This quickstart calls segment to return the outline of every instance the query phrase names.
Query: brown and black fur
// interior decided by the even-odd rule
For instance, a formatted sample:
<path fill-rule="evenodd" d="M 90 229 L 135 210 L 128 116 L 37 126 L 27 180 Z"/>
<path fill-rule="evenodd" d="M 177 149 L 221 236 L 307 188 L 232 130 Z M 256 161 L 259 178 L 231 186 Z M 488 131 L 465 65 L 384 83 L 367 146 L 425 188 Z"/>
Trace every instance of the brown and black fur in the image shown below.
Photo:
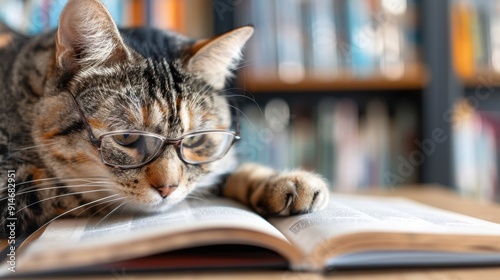
<path fill-rule="evenodd" d="M 289 215 L 307 212 L 322 208 L 327 203 L 328 193 L 325 182 L 317 175 L 302 171 L 278 173 L 266 167 L 252 164 L 237 165 L 233 151 L 216 162 L 198 165 L 186 164 L 179 159 L 173 147 L 168 147 L 158 159 L 142 168 L 125 170 L 108 167 L 101 162 L 97 149 L 92 145 L 70 94 L 74 95 L 96 135 L 115 130 L 129 129 L 153 132 L 173 139 L 188 132 L 206 129 L 230 129 L 231 123 L 229 104 L 219 93 L 239 58 L 242 47 L 254 30 L 250 27 L 243 27 L 209 40 L 195 41 L 174 33 L 144 28 L 118 30 L 104 6 L 97 0 L 70 0 L 62 13 L 58 30 L 31 38 L 24 37 L 0 25 L 0 198 L 0 219 L 8 218 L 6 196 L 7 170 L 15 170 L 16 186 L 17 232 L 29 233 L 55 218 L 63 215 L 84 216 L 96 213 L 105 214 L 121 207 L 138 211 L 163 211 L 191 194 L 219 185 L 221 194 L 245 203 L 262 215 Z M 158 188 L 176 186 L 176 190 L 166 197 L 159 195 Z M 5 222 L 0 235 L 5 236 Z"/>

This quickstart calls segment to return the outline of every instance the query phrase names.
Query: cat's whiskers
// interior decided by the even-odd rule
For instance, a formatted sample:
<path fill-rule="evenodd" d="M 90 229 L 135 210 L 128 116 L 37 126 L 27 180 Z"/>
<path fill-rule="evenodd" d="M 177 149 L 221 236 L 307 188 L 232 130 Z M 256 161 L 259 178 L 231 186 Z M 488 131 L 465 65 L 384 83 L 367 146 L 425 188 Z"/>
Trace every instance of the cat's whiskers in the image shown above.
<path fill-rule="evenodd" d="M 77 192 L 68 193 L 54 196 L 46 198 L 30 204 L 16 211 L 16 213 L 18 213 L 23 210 L 29 207 L 45 201 L 57 198 L 73 195 L 78 194 L 94 193 L 101 192 L 109 192 L 109 189 L 100 189 L 96 190 L 93 190 Z"/>
<path fill-rule="evenodd" d="M 71 186 L 66 184 L 68 183 L 76 182 L 80 182 L 84 183 L 79 185 L 89 185 L 89 186 L 93 184 L 104 185 L 106 184 L 111 185 L 116 184 L 112 181 L 93 181 L 89 180 L 73 179 L 64 179 L 60 180 L 56 179 L 37 179 L 39 180 L 34 180 L 17 184 L 17 186 L 21 186 L 26 184 L 29 183 L 35 183 L 34 185 L 23 189 L 24 190 L 30 190 L 47 186 L 50 186 L 59 184 L 64 183 L 64 185 L 60 185 L 55 187 L 65 188 L 63 187 L 68 187 Z M 5 188 L 0 188 L 0 192 L 5 190 L 9 187 L 3 187 Z M 44 182 L 40 184 L 36 183 L 39 182 Z"/>
<path fill-rule="evenodd" d="M 199 104 L 199 102 L 204 96 L 207 92 L 211 90 L 212 84 L 213 81 L 208 81 L 210 82 L 206 82 L 204 86 L 194 95 L 195 97 L 196 98 L 192 99 L 190 104 Z"/>
<path fill-rule="evenodd" d="M 51 223 L 57 219 L 73 211 L 87 206 L 91 204 L 99 202 L 103 200 L 111 198 L 120 195 L 118 194 L 114 194 L 103 198 L 97 199 L 92 201 L 76 207 L 66 211 L 62 213 L 51 219 L 47 222 L 41 226 L 27 237 L 25 240 L 30 240 L 31 237 L 35 234 L 41 229 L 45 227 L 47 225 Z"/>
<path fill-rule="evenodd" d="M 247 59 L 246 61 L 242 61 L 242 62 L 238 64 L 239 65 L 232 70 L 235 71 L 236 71 L 240 69 L 245 68 L 249 66 L 250 66 L 254 65 L 253 66 L 257 65 L 256 60 L 257 59 Z"/>
<path fill-rule="evenodd" d="M 91 218 L 93 217 L 114 203 L 116 203 L 116 201 L 127 199 L 126 197 L 119 197 L 108 201 L 104 201 L 97 204 L 82 210 L 80 213 L 73 218 L 76 219 L 82 214 L 86 211 L 90 210 L 92 208 L 99 206 L 103 204 L 108 204 L 103 207 L 87 218 Z"/>
<path fill-rule="evenodd" d="M 16 193 L 16 195 L 22 195 L 34 192 L 50 190 L 57 189 L 73 188 L 94 187 L 105 188 L 103 189 L 113 190 L 113 188 L 107 187 L 109 186 L 99 185 L 99 182 L 92 182 L 94 183 L 89 183 L 77 185 L 72 185 L 66 186 L 68 185 L 60 186 L 48 187 L 44 188 L 40 188 L 39 185 L 33 186 L 25 189 L 24 191 Z M 5 196 L 7 197 L 0 198 L 0 202 L 9 198 L 9 196 Z"/>
<path fill-rule="evenodd" d="M 211 84 L 209 83 L 207 83 L 202 87 L 203 88 L 198 91 L 197 96 L 199 98 L 201 97 L 209 91 L 211 87 Z"/>
<path fill-rule="evenodd" d="M 257 128 L 252 121 L 242 110 L 237 107 L 233 105 L 228 104 L 228 106 L 240 112 L 241 115 L 249 121 L 249 122 L 255 130 L 256 132 L 257 130 Z"/>
<path fill-rule="evenodd" d="M 255 130 L 257 130 L 256 126 L 254 124 L 246 115 L 242 110 L 233 105 L 229 104 L 228 105 L 229 107 L 234 109 L 240 112 L 240 114 L 244 116 L 250 123 Z M 198 97 L 196 98 L 202 98 L 203 95 L 209 90 L 210 90 L 210 84 L 212 83 L 208 82 L 198 93 Z M 248 97 L 245 95 L 241 95 L 241 97 L 249 98 L 251 100 L 256 104 L 262 116 L 264 113 L 261 108 L 256 102 L 252 94 L 252 96 L 253 98 Z M 232 89 L 225 89 L 227 90 L 223 90 L 219 91 L 219 93 L 231 90 Z M 197 99 L 195 98 L 193 103 L 195 103 Z M 243 89 L 245 92 L 249 92 L 251 94 L 250 92 Z M 238 88 L 232 88 L 235 89 L 240 89 Z M 206 89 L 204 88 L 207 87 Z"/>
<path fill-rule="evenodd" d="M 235 88 L 224 89 L 226 90 L 221 90 L 217 92 L 218 95 L 227 98 L 235 98 L 239 97 L 252 101 L 255 105 L 259 106 L 257 102 L 256 101 L 255 96 L 249 91 L 243 88 L 237 87 L 233 87 Z M 234 93 L 235 90 L 244 92 L 244 94 L 242 94 Z M 222 94 L 226 92 L 231 93 L 229 94 Z"/>
<path fill-rule="evenodd" d="M 101 184 L 105 184 L 112 185 L 115 183 L 111 181 L 87 181 L 75 180 L 73 181 L 69 181 L 61 182 L 57 181 L 53 182 L 45 182 L 37 184 L 35 184 L 29 187 L 30 188 L 35 187 L 42 187 L 55 185 L 62 186 L 69 186 L 69 184 L 74 183 L 81 183 L 77 185 L 84 185 Z"/>
<path fill-rule="evenodd" d="M 250 91 L 240 87 L 234 87 L 232 88 L 228 88 L 221 90 L 217 91 L 217 94 L 221 95 L 219 96 L 230 97 L 243 97 L 255 102 L 255 97 Z M 244 94 L 234 94 L 235 93 L 231 92 L 235 90 L 243 91 L 246 93 Z M 225 93 L 223 92 L 228 92 L 232 93 L 232 95 L 224 95 L 220 93 Z M 248 95 L 245 94 L 248 93 Z"/>
<path fill-rule="evenodd" d="M 213 79 L 209 81 L 198 91 L 197 96 L 199 98 L 206 94 L 211 88 L 211 86 L 215 80 L 219 78 L 218 77 L 214 77 Z M 251 60 L 247 60 L 242 62 L 238 65 L 239 66 L 232 69 L 233 71 L 238 70 L 247 66 L 248 65 L 253 65 L 251 64 L 255 62 Z"/>
<path fill-rule="evenodd" d="M 7 152 L 5 159 L 4 157 L 3 161 L 6 161 L 14 158 L 19 154 L 24 151 L 30 150 L 31 149 L 35 149 L 39 150 L 44 147 L 50 147 L 55 146 L 58 144 L 56 143 L 51 143 L 49 144 L 43 144 L 35 145 L 27 147 L 19 148 L 13 148 L 9 147 L 8 154 Z"/>
<path fill-rule="evenodd" d="M 251 101 L 255 104 L 262 115 L 264 115 L 264 113 L 261 107 L 257 102 L 254 96 L 251 92 L 241 88 L 231 88 L 231 89 L 219 91 L 218 94 L 226 98 L 230 98 L 241 97 Z M 244 92 L 249 94 L 249 96 L 248 96 L 245 94 L 233 94 L 229 95 L 219 94 L 227 91 L 231 91 L 229 90 L 243 90 Z"/>
<path fill-rule="evenodd" d="M 126 201 L 122 203 L 116 207 L 107 214 L 104 217 L 100 219 L 98 223 L 95 224 L 95 226 L 98 226 L 100 224 L 108 217 L 117 210 L 121 207 L 130 202 L 131 201 Z"/>
<path fill-rule="evenodd" d="M 193 199 L 198 200 L 203 202 L 207 200 L 206 199 L 195 195 L 190 195 L 192 194 L 186 196 L 187 199 Z"/>
<path fill-rule="evenodd" d="M 26 184 L 42 182 L 47 181 L 54 181 L 69 182 L 76 181 L 93 182 L 89 180 L 96 179 L 106 179 L 106 177 L 101 176 L 99 177 L 89 177 L 69 178 L 57 178 L 59 177 L 44 178 L 26 181 L 18 183 L 15 184 L 18 186 Z"/>
<path fill-rule="evenodd" d="M 44 147 L 51 146 L 55 146 L 59 144 L 60 143 L 49 141 L 53 143 L 40 144 L 26 147 L 18 148 L 11 148 L 10 151 L 13 152 L 19 152 L 28 150 L 33 149 L 38 149 Z"/>

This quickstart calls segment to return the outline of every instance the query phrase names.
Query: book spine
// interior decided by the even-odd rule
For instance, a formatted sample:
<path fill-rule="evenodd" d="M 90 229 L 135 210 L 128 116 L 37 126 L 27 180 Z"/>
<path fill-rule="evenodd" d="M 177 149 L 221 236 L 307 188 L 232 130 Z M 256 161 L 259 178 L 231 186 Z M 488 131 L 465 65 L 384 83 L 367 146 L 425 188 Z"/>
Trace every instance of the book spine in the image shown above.
<path fill-rule="evenodd" d="M 380 55 L 380 60 L 379 64 L 381 73 L 386 77 L 393 80 L 397 80 L 403 76 L 405 72 L 404 50 L 406 49 L 405 40 L 405 31 L 404 18 L 407 12 L 407 1 L 385 1 L 381 3 L 377 3 L 377 8 L 375 14 L 375 22 L 377 22 L 377 30 L 376 34 L 380 34 L 382 49 Z"/>
<path fill-rule="evenodd" d="M 301 0 L 276 0 L 275 3 L 276 20 L 277 34 L 278 75 L 281 80 L 286 83 L 297 83 L 303 80 L 305 76 L 305 72 L 303 50 L 303 39 L 301 29 Z"/>
<path fill-rule="evenodd" d="M 353 100 L 339 100 L 335 103 L 334 128 L 333 139 L 336 152 L 334 159 L 336 163 L 334 172 L 335 180 L 335 186 L 338 190 L 349 191 L 355 191 L 361 184 L 363 174 L 367 174 L 363 170 L 361 156 L 358 111 L 358 106 Z"/>
<path fill-rule="evenodd" d="M 423 60 L 419 52 L 420 47 L 422 42 L 421 43 L 420 29 L 418 28 L 419 24 L 418 0 L 408 0 L 406 3 L 406 11 L 403 16 L 403 23 L 401 27 L 404 32 L 403 54 L 405 66 L 405 71 L 407 71 L 408 65 L 417 65 Z"/>
<path fill-rule="evenodd" d="M 374 72 L 375 60 L 373 51 L 375 36 L 373 36 L 373 31 L 370 26 L 371 22 L 369 7 L 364 0 L 349 0 L 347 3 L 348 27 L 350 50 L 350 67 L 354 75 L 360 78 L 365 78 L 370 76 Z"/>
<path fill-rule="evenodd" d="M 455 0 L 452 9 L 452 34 L 453 54 L 453 58 L 455 69 L 460 76 L 464 78 L 471 78 L 475 72 L 475 69 L 473 53 L 473 41 L 471 31 L 471 12 L 472 6 L 463 0 Z"/>
<path fill-rule="evenodd" d="M 331 79 L 337 75 L 338 66 L 337 57 L 337 42 L 334 10 L 334 2 L 330 0 L 317 0 L 313 1 L 308 1 L 309 5 L 306 14 L 308 19 L 307 21 L 308 41 L 309 45 L 306 50 L 309 55 L 309 69 L 313 72 L 313 76 L 321 80 Z"/>
<path fill-rule="evenodd" d="M 253 39 L 250 40 L 250 48 L 255 51 L 249 53 L 251 61 L 255 61 L 255 69 L 254 73 L 257 77 L 265 79 L 270 77 L 273 79 L 277 79 L 278 66 L 278 60 L 277 56 L 278 50 L 277 41 L 275 5 L 272 1 L 262 0 L 254 0 L 251 5 L 252 16 L 251 17 L 251 23 L 255 25 L 256 32 Z"/>
<path fill-rule="evenodd" d="M 366 186 L 384 186 L 385 184 L 384 179 L 382 175 L 389 171 L 389 163 L 388 159 L 389 149 L 389 137 L 390 133 L 388 112 L 385 104 L 380 101 L 376 100 L 370 102 L 367 107 L 365 119 L 366 129 L 364 136 L 364 144 L 367 162 L 366 167 L 367 180 L 362 184 Z"/>
<path fill-rule="evenodd" d="M 276 98 L 271 100 L 265 105 L 264 114 L 266 121 L 266 127 L 264 131 L 268 144 L 270 155 L 270 166 L 278 170 L 282 170 L 290 168 L 293 168 L 291 162 L 293 160 L 288 150 L 290 146 L 288 142 L 291 139 L 290 110 L 289 104 L 284 99 Z"/>
<path fill-rule="evenodd" d="M 128 19 L 127 26 L 134 27 L 142 26 L 146 25 L 147 22 L 146 17 L 148 16 L 146 7 L 145 6 L 145 2 L 141 0 L 127 0 L 127 9 L 125 13 L 128 15 Z"/>
<path fill-rule="evenodd" d="M 497 35 L 500 34 L 500 2 L 496 1 L 490 1 L 488 9 L 491 12 L 488 14 L 490 29 L 489 28 L 490 48 L 491 53 L 490 57 L 491 61 L 490 60 L 492 70 L 496 73 L 500 73 L 500 36 Z"/>
<path fill-rule="evenodd" d="M 416 108 L 407 102 L 403 102 L 397 106 L 396 105 L 393 121 L 393 131 L 390 133 L 394 136 L 391 142 L 390 165 L 390 173 L 384 173 L 388 176 L 395 175 L 399 176 L 397 181 L 391 180 L 391 177 L 386 177 L 387 181 L 383 184 L 391 186 L 402 184 L 410 184 L 418 181 L 418 168 L 410 162 L 410 155 L 421 148 L 416 144 L 422 146 L 422 142 L 418 138 L 416 129 L 418 126 L 417 113 Z"/>
<path fill-rule="evenodd" d="M 185 16 L 184 5 L 184 1 L 174 0 L 151 0 L 150 3 L 150 9 L 152 16 L 150 21 L 152 26 L 162 29 L 173 30 L 179 32 L 184 33 L 186 28 L 185 29 L 183 18 Z"/>
<path fill-rule="evenodd" d="M 336 100 L 332 98 L 327 98 L 318 104 L 316 112 L 317 116 L 316 115 L 317 130 L 315 139 L 317 139 L 317 145 L 319 148 L 316 152 L 317 160 L 318 158 L 317 165 L 318 169 L 326 178 L 331 183 L 331 187 L 333 188 L 335 177 L 333 176 L 335 168 L 334 156 L 336 153 L 333 138 L 335 129 L 334 125 L 335 105 Z"/>

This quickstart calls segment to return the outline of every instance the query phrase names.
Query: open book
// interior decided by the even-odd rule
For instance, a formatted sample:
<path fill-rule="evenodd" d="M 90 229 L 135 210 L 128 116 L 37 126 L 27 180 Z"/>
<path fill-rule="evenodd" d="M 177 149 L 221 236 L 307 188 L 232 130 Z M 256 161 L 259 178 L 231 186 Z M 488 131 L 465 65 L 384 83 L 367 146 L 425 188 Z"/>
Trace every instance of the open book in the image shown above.
<path fill-rule="evenodd" d="M 217 256 L 230 246 L 252 245 L 247 247 L 237 247 L 217 265 L 221 268 L 235 260 L 247 257 L 251 264 L 262 266 L 284 265 L 293 270 L 325 270 L 335 268 L 350 268 L 382 266 L 500 264 L 500 225 L 466 216 L 434 208 L 405 199 L 333 194 L 326 210 L 304 215 L 266 220 L 236 202 L 222 198 L 202 200 L 186 200 L 165 213 L 137 216 L 120 216 L 104 219 L 70 219 L 53 222 L 39 238 L 17 253 L 16 275 L 64 271 L 69 272 L 83 271 L 138 270 L 199 267 L 208 260 L 213 264 L 218 260 Z M 3 260 L 1 275 L 11 273 Z M 260 255 L 256 255 L 256 248 L 263 248 Z M 189 248 L 204 248 L 204 250 L 183 250 Z M 187 262 L 187 256 L 191 257 L 193 261 Z"/>

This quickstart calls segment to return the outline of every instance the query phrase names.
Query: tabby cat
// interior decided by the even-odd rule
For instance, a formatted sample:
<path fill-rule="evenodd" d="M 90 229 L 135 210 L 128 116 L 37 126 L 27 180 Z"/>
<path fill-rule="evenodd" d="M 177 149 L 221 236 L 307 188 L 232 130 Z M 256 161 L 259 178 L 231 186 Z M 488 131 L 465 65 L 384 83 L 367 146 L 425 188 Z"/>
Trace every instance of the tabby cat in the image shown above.
<path fill-rule="evenodd" d="M 164 211 L 185 198 L 207 190 L 215 190 L 221 195 L 238 200 L 265 216 L 284 216 L 314 211 L 325 206 L 329 197 L 326 183 L 318 175 L 301 170 L 279 173 L 263 166 L 248 163 L 238 167 L 232 145 L 239 139 L 238 128 L 231 119 L 231 107 L 221 91 L 240 58 L 242 48 L 253 32 L 253 27 L 245 26 L 209 40 L 192 40 L 177 34 L 148 28 L 118 29 L 103 4 L 97 0 L 69 0 L 62 13 L 57 30 L 30 38 L 11 31 L 4 26 L 0 26 L 0 204 L 3 238 L 10 233 L 6 218 L 16 217 L 16 234 L 28 234 L 58 217 L 104 215 L 121 208 L 133 211 Z"/>

